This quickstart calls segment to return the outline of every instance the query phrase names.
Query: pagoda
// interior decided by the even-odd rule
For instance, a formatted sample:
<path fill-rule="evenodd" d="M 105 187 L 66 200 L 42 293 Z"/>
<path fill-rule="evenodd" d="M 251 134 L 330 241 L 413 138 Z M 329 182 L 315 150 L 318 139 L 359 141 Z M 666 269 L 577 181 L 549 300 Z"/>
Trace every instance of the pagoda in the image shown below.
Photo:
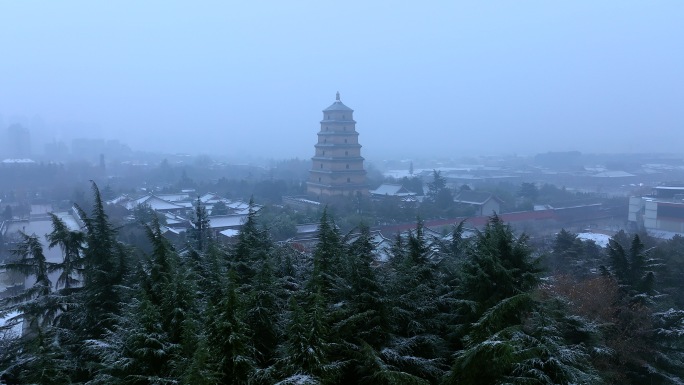
<path fill-rule="evenodd" d="M 355 128 L 356 123 L 353 119 L 353 110 L 341 102 L 339 92 L 337 92 L 335 102 L 323 111 L 323 119 L 320 123 L 320 130 L 318 134 L 318 141 L 315 147 L 315 154 L 312 158 L 312 166 L 307 184 L 307 193 L 309 198 L 319 201 L 327 201 L 336 196 L 368 195 L 368 189 L 366 183 L 366 172 L 363 166 L 364 159 L 361 155 L 361 146 L 358 141 L 358 133 Z"/>

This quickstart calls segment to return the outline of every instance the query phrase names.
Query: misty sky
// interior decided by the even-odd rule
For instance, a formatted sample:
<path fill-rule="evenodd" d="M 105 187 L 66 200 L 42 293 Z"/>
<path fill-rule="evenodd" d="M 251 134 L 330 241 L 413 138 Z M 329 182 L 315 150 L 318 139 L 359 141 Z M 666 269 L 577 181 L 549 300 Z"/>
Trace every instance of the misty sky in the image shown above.
<path fill-rule="evenodd" d="M 591 152 L 684 152 L 684 1 L 383 1 L 108 1 L 0 1 L 0 127 L 22 120 L 46 140 L 82 137 L 117 138 L 136 149 L 277 158 L 311 158 L 322 113 L 340 91 L 344 103 L 354 109 L 364 156 L 371 158 L 515 153 L 520 154 L 564 150 Z"/>

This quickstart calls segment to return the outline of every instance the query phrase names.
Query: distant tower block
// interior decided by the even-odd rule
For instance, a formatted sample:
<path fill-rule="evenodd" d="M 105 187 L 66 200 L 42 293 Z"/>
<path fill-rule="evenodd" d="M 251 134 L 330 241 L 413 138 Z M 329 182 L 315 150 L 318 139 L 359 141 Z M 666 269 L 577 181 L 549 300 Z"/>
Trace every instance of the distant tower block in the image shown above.
<path fill-rule="evenodd" d="M 323 118 L 315 147 L 315 154 L 312 158 L 312 166 L 307 184 L 307 193 L 310 198 L 321 201 L 325 201 L 334 196 L 369 195 L 368 188 L 366 184 L 366 172 L 363 165 L 364 159 L 361 155 L 361 146 L 358 141 L 358 133 L 355 129 L 356 123 L 353 119 L 353 110 L 341 102 L 339 92 L 337 92 L 335 102 L 323 111 Z"/>

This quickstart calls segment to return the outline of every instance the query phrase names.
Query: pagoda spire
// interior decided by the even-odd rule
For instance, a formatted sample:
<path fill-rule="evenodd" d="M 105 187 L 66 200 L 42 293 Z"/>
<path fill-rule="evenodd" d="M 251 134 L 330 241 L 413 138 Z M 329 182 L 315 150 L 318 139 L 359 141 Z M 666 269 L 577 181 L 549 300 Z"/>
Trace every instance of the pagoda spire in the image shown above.
<path fill-rule="evenodd" d="M 339 91 L 337 91 L 336 96 L 336 100 L 339 101 L 340 101 L 340 95 Z"/>

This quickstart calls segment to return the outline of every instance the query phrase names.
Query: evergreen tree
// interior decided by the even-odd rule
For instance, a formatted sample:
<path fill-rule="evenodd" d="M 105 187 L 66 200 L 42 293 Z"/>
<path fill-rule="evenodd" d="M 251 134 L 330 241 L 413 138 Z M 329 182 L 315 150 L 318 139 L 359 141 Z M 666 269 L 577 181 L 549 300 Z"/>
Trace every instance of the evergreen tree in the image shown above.
<path fill-rule="evenodd" d="M 94 201 L 91 217 L 78 206 L 76 208 L 81 219 L 85 224 L 85 239 L 86 245 L 83 252 L 83 284 L 73 298 L 78 305 L 68 310 L 62 317 L 62 327 L 74 332 L 68 334 L 68 341 L 63 342 L 81 363 L 73 373 L 74 382 L 87 380 L 102 369 L 101 353 L 101 343 L 107 335 L 114 331 L 123 309 L 126 288 L 123 284 L 128 271 L 128 249 L 116 240 L 117 232 L 109 221 L 97 186 L 93 181 L 92 185 Z"/>
<path fill-rule="evenodd" d="M 385 344 L 389 327 L 388 314 L 385 291 L 380 282 L 374 267 L 374 247 L 371 241 L 370 229 L 363 224 L 359 229 L 360 233 L 357 239 L 349 245 L 347 253 L 350 268 L 349 285 L 349 292 L 345 299 L 348 318 L 338 324 L 342 338 L 348 341 L 358 343 L 363 341 L 373 348 L 378 349 Z"/>
<path fill-rule="evenodd" d="M 247 384 L 254 373 L 256 365 L 254 358 L 255 353 L 250 337 L 252 333 L 246 322 L 244 303 L 242 296 L 237 290 L 235 273 L 231 272 L 225 297 L 219 303 L 210 303 L 208 312 L 207 341 L 211 342 L 208 346 L 210 353 L 210 367 L 214 367 L 220 384 Z"/>
<path fill-rule="evenodd" d="M 679 295 L 684 289 L 684 236 L 676 235 L 671 239 L 661 243 L 652 251 L 651 256 L 662 265 L 658 270 L 659 291 L 667 295 L 667 300 L 671 306 L 677 309 L 684 309 L 684 296 Z"/>
<path fill-rule="evenodd" d="M 194 207 L 194 217 L 192 223 L 193 227 L 190 231 L 190 237 L 193 242 L 193 245 L 197 251 L 201 252 L 205 251 L 212 238 L 211 234 L 209 218 L 205 207 L 198 195 Z"/>
<path fill-rule="evenodd" d="M 50 327 L 36 329 L 31 335 L 25 335 L 20 338 L 14 337 L 4 334 L 0 334 L 0 384 L 27 384 L 64 385 L 73 383 L 70 375 L 76 364 L 73 359 L 61 345 L 57 330 Z"/>
<path fill-rule="evenodd" d="M 552 259 L 550 268 L 560 273 L 577 275 L 581 274 L 581 268 L 584 258 L 584 245 L 577 235 L 569 232 L 564 229 L 562 229 L 555 237 L 551 255 Z"/>
<path fill-rule="evenodd" d="M 21 273 L 27 280 L 36 280 L 31 287 L 16 295 L 3 300 L 3 309 L 5 313 L 18 311 L 15 321 L 20 321 L 24 323 L 24 327 L 30 331 L 35 331 L 39 328 L 51 325 L 57 312 L 54 301 L 50 301 L 50 295 L 52 291 L 52 284 L 48 275 L 54 269 L 54 265 L 48 262 L 44 255 L 42 246 L 37 236 L 20 232 L 19 234 L 22 240 L 12 252 L 19 259 L 1 266 L 10 271 Z"/>
<path fill-rule="evenodd" d="M 110 383 L 139 384 L 172 383 L 191 371 L 190 362 L 197 346 L 197 329 L 193 327 L 193 319 L 198 316 L 194 308 L 193 283 L 188 280 L 178 256 L 161 232 L 159 222 L 154 218 L 151 224 L 145 228 L 152 247 L 152 253 L 139 268 L 134 298 L 126 306 L 126 311 L 119 319 L 118 324 L 112 332 L 108 333 L 98 353 L 103 363 L 102 368 L 96 378 L 99 382 Z"/>
<path fill-rule="evenodd" d="M 304 305 L 300 306 L 294 296 L 290 301 L 290 315 L 286 333 L 287 339 L 281 352 L 285 376 L 281 383 L 294 383 L 300 376 L 313 377 L 311 383 L 332 384 L 339 374 L 341 367 L 340 363 L 331 360 L 330 355 L 332 345 L 329 339 L 329 328 L 326 319 L 326 302 L 321 291 L 305 293 L 303 299 Z"/>
<path fill-rule="evenodd" d="M 259 368 L 264 369 L 268 368 L 275 364 L 277 349 L 282 333 L 278 320 L 283 309 L 280 297 L 281 291 L 276 284 L 276 279 L 270 263 L 263 263 L 248 293 L 246 321 L 252 332 L 251 336 L 255 352 L 255 360 Z"/>
<path fill-rule="evenodd" d="M 429 201 L 435 204 L 438 209 L 445 209 L 453 206 L 453 196 L 451 190 L 447 187 L 446 178 L 442 176 L 440 171 L 433 170 L 433 178 L 432 182 L 428 183 L 428 188 L 427 197 Z"/>
<path fill-rule="evenodd" d="M 627 251 L 615 238 L 610 238 L 607 250 L 613 273 L 619 282 L 627 287 L 640 293 L 652 294 L 655 276 L 653 271 L 656 261 L 649 259 L 645 252 L 645 247 L 638 235 L 634 235 Z"/>
<path fill-rule="evenodd" d="M 446 344 L 438 332 L 440 328 L 437 320 L 440 298 L 437 297 L 438 285 L 436 270 L 437 265 L 429 257 L 430 249 L 424 235 L 422 222 L 418 220 L 415 231 L 409 233 L 404 252 L 398 253 L 402 260 L 392 260 L 391 263 L 394 268 L 388 284 L 389 317 L 392 321 L 390 333 L 391 338 L 388 344 L 381 352 L 382 361 L 391 368 L 434 382 L 443 375 L 444 367 L 441 357 Z"/>
<path fill-rule="evenodd" d="M 611 320 L 612 324 L 604 328 L 607 345 L 614 349 L 614 359 L 621 363 L 620 368 L 610 367 L 611 373 L 617 373 L 622 382 L 634 383 L 675 384 L 681 382 L 684 377 L 684 355 L 681 350 L 684 345 L 684 313 L 676 309 L 664 307 L 664 297 L 657 292 L 654 269 L 659 263 L 650 258 L 639 235 L 634 235 L 628 244 L 626 235 L 619 233 L 609 241 L 608 249 L 611 277 L 619 283 L 620 287 Z"/>
<path fill-rule="evenodd" d="M 469 301 L 463 309 L 463 320 L 468 322 L 463 325 L 463 349 L 457 352 L 455 362 L 445 383 L 452 384 L 494 384 L 505 383 L 518 384 L 537 383 L 543 384 L 598 383 L 598 378 L 590 364 L 588 354 L 583 347 L 574 345 L 565 339 L 558 320 L 548 315 L 547 305 L 536 300 L 532 294 L 539 281 L 539 271 L 527 245 L 525 236 L 516 237 L 509 226 L 505 225 L 497 216 L 493 216 L 478 237 L 463 266 L 462 289 L 463 298 Z"/>
<path fill-rule="evenodd" d="M 54 270 L 55 266 L 46 261 L 41 243 L 37 236 L 19 232 L 22 240 L 12 252 L 19 259 L 2 265 L 5 269 L 23 274 L 28 280 L 35 280 L 32 286 L 16 295 L 5 298 L 0 302 L 0 316 L 7 316 L 8 322 L 0 328 L 0 338 L 4 343 L 4 351 L 0 356 L 0 383 L 3 379 L 11 383 L 62 384 L 68 383 L 68 363 L 65 358 L 66 353 L 60 344 L 59 331 L 55 326 L 55 321 L 60 312 L 60 297 L 54 294 L 48 273 Z M 5 332 L 17 328 L 21 330 L 15 335 Z"/>
<path fill-rule="evenodd" d="M 463 266 L 462 282 L 463 292 L 463 297 L 473 301 L 480 310 L 489 308 L 504 298 L 508 298 L 520 293 L 528 292 L 538 284 L 540 269 L 538 265 L 538 261 L 531 258 L 526 235 L 516 237 L 510 227 L 504 223 L 498 216 L 494 214 L 490 219 L 482 232 L 478 234 L 473 246 L 468 252 L 468 256 Z"/>
<path fill-rule="evenodd" d="M 347 289 L 343 294 L 335 315 L 333 326 L 334 333 L 338 336 L 341 342 L 335 352 L 336 357 L 343 362 L 347 362 L 339 379 L 340 383 L 358 383 L 377 376 L 377 370 L 389 370 L 386 364 L 378 366 L 376 360 L 381 360 L 378 353 L 387 343 L 390 327 L 390 323 L 384 289 L 380 283 L 373 265 L 374 259 L 370 230 L 367 226 L 360 225 L 358 237 L 347 247 L 346 256 L 349 268 Z"/>
<path fill-rule="evenodd" d="M 47 235 L 50 248 L 59 246 L 62 251 L 63 261 L 55 267 L 61 272 L 56 283 L 57 287 L 62 287 L 68 292 L 73 287 L 80 283 L 78 278 L 81 272 L 83 263 L 83 246 L 85 239 L 84 234 L 80 231 L 70 231 L 64 221 L 53 213 L 49 213 L 52 223 L 53 231 Z"/>
<path fill-rule="evenodd" d="M 83 290 L 83 311 L 82 328 L 86 330 L 87 338 L 99 338 L 112 328 L 115 322 L 115 315 L 119 313 L 121 301 L 121 295 L 118 286 L 122 281 L 126 268 L 124 247 L 116 241 L 116 231 L 109 221 L 97 186 L 93 181 L 92 185 L 94 201 L 91 217 L 87 215 L 81 208 L 77 206 L 78 213 L 85 224 L 85 238 L 87 246 L 84 251 Z"/>
<path fill-rule="evenodd" d="M 333 301 L 339 292 L 341 283 L 339 273 L 343 271 L 342 259 L 343 249 L 341 239 L 338 231 L 333 221 L 328 218 L 327 207 L 323 213 L 319 224 L 318 233 L 318 242 L 313 253 L 313 274 L 312 278 L 309 282 L 309 290 L 313 292 L 320 291 L 325 296 L 328 301 Z"/>
<path fill-rule="evenodd" d="M 534 183 L 524 182 L 526 183 L 522 183 L 518 192 L 518 196 L 527 200 L 530 202 L 534 202 L 538 198 L 539 194 L 539 190 Z"/>
<path fill-rule="evenodd" d="M 228 208 L 224 202 L 222 201 L 217 201 L 213 206 L 211 211 L 211 215 L 214 216 L 224 215 L 228 215 Z"/>
<path fill-rule="evenodd" d="M 462 220 L 458 225 L 454 226 L 451 234 L 450 253 L 452 258 L 457 259 L 461 259 L 465 252 L 465 244 L 467 243 L 463 238 L 465 220 Z"/>
<path fill-rule="evenodd" d="M 257 221 L 257 214 L 255 209 L 253 200 L 250 198 L 248 215 L 246 220 L 239 231 L 237 242 L 231 255 L 232 268 L 236 271 L 239 283 L 243 284 L 250 281 L 259 269 L 261 264 L 265 262 L 272 246 L 270 240 L 266 231 L 259 228 Z"/>

